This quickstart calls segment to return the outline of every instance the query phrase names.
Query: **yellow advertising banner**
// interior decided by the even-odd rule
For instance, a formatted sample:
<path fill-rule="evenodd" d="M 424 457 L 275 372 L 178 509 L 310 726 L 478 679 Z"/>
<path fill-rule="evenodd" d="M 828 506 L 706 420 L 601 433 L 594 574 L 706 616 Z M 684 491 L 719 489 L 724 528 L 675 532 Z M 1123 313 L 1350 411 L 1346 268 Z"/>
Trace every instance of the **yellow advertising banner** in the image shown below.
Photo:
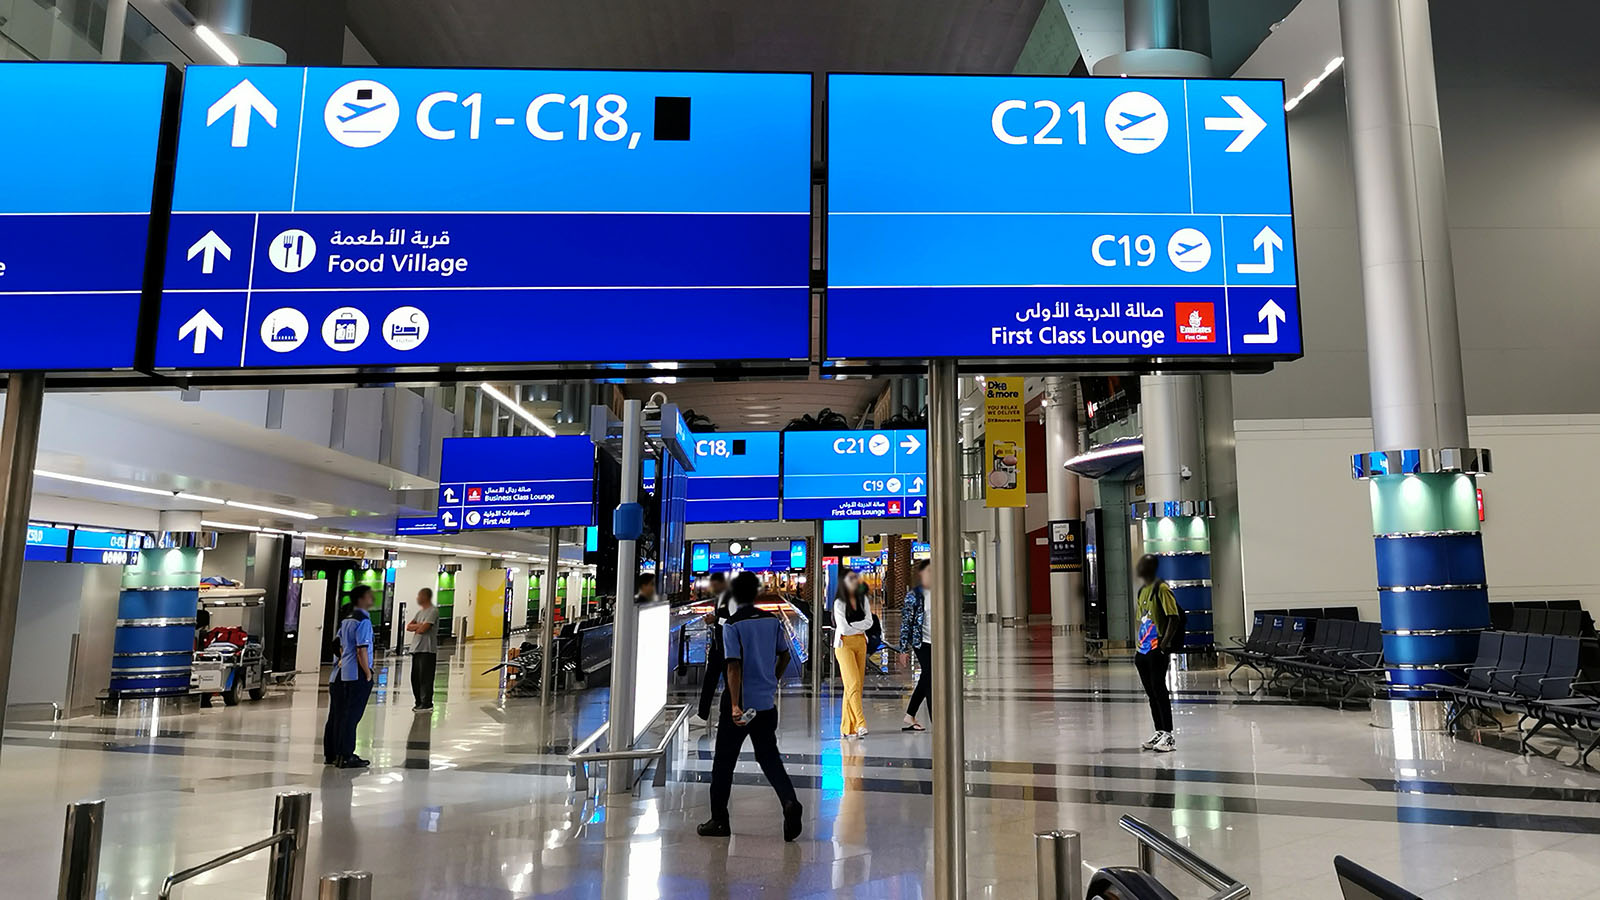
<path fill-rule="evenodd" d="M 983 462 L 985 477 L 986 507 L 1023 507 L 1027 505 L 1026 493 L 1024 395 L 1024 379 L 1020 377 L 988 377 L 985 383 L 985 452 Z"/>

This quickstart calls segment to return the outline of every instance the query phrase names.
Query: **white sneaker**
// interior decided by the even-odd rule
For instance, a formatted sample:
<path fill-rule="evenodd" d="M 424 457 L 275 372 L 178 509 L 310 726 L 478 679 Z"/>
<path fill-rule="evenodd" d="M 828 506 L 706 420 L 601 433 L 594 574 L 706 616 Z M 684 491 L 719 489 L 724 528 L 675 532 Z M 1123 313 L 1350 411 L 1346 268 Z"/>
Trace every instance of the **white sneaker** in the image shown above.
<path fill-rule="evenodd" d="M 710 725 L 710 721 L 696 713 L 689 721 L 689 726 L 697 728 L 708 729 Z"/>
<path fill-rule="evenodd" d="M 1170 732 L 1165 732 L 1161 738 L 1152 749 L 1156 752 L 1161 753 L 1169 753 L 1175 751 L 1176 748 L 1175 735 Z"/>
<path fill-rule="evenodd" d="M 856 736 L 859 738 L 865 738 L 869 733 L 867 727 L 862 727 L 857 731 Z"/>
<path fill-rule="evenodd" d="M 1154 750 L 1160 744 L 1165 733 L 1160 731 L 1157 731 L 1141 745 L 1144 750 Z"/>

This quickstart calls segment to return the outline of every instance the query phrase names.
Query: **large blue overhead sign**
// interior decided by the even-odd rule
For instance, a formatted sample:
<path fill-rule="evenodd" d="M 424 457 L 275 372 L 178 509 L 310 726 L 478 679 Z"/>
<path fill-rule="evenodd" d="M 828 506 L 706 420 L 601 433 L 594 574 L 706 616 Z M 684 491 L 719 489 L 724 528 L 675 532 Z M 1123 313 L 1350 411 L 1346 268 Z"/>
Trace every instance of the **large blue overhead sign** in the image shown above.
<path fill-rule="evenodd" d="M 589 436 L 452 438 L 443 441 L 438 509 L 439 531 L 449 531 L 592 525 L 595 520 L 594 478 L 595 450 L 590 437 Z"/>
<path fill-rule="evenodd" d="M 780 480 L 779 460 L 780 442 L 779 432 L 720 432 L 694 435 L 691 446 L 695 454 L 695 468 L 688 476 L 687 521 L 692 523 L 775 520 L 779 518 Z"/>
<path fill-rule="evenodd" d="M 927 515 L 927 461 L 925 430 L 889 430 L 885 431 L 792 431 L 784 433 L 783 472 L 784 518 L 790 520 L 895 517 L 918 517 Z"/>
<path fill-rule="evenodd" d="M 338 367 L 489 363 L 803 358 L 808 357 L 812 93 L 808 74 L 191 67 L 187 69 L 156 364 L 174 368 Z M 741 327 L 710 342 L 692 308 L 738 309 Z"/>
<path fill-rule="evenodd" d="M 0 64 L 0 171 L 6 173 L 0 191 L 0 301 L 5 302 L 7 339 L 0 353 L 0 370 L 125 368 L 133 366 L 150 239 L 155 178 L 169 68 L 163 65 L 16 62 Z"/>
<path fill-rule="evenodd" d="M 1302 353 L 1282 84 L 1276 81 L 948 76 L 834 75 L 829 77 L 827 356 L 838 358 L 953 357 L 1294 357 Z M 884 310 L 913 311 L 884 328 Z"/>

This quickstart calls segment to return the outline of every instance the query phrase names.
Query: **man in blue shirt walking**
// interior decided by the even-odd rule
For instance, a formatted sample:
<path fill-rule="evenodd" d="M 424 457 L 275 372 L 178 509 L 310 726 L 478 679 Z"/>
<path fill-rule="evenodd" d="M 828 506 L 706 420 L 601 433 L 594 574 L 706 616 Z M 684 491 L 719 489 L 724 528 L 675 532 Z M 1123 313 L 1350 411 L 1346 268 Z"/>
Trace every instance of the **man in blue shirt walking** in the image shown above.
<path fill-rule="evenodd" d="M 790 656 L 781 620 L 755 605 L 760 583 L 754 574 L 744 571 L 733 579 L 731 590 L 737 609 L 722 625 L 725 663 L 724 686 L 716 737 L 711 788 L 712 818 L 698 827 L 699 835 L 713 837 L 731 835 L 728 806 L 734 770 L 746 738 L 750 738 L 759 766 L 781 801 L 784 841 L 793 841 L 801 834 L 803 809 L 781 759 L 776 734 L 778 720 L 775 696 Z"/>
<path fill-rule="evenodd" d="M 339 652 L 330 681 L 330 706 L 324 737 L 324 763 L 342 768 L 364 768 L 371 764 L 355 754 L 356 731 L 371 692 L 373 683 L 373 629 L 368 612 L 374 603 L 371 587 L 359 585 L 352 590 L 350 615 L 339 623 L 337 634 Z"/>

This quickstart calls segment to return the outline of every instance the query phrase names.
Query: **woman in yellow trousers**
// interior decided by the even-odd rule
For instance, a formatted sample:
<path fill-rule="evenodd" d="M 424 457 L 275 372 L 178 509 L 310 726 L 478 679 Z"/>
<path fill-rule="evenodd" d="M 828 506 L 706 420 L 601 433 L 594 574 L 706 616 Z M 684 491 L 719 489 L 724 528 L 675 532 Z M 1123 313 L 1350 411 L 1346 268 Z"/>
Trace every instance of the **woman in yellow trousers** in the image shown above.
<path fill-rule="evenodd" d="M 832 609 L 835 636 L 834 649 L 840 668 L 845 690 L 841 725 L 841 736 L 846 739 L 853 737 L 862 738 L 868 734 L 863 708 L 863 683 L 867 656 L 866 633 L 874 623 L 868 600 L 859 594 L 859 574 L 847 570 L 842 574 Z"/>

